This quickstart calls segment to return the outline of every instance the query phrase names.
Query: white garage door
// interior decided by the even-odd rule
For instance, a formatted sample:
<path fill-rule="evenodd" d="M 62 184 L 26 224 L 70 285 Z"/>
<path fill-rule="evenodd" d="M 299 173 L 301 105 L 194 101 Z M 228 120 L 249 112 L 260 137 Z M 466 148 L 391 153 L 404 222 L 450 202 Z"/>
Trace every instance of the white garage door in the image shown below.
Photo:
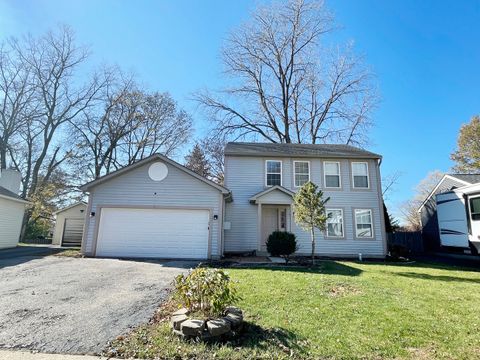
<path fill-rule="evenodd" d="M 209 211 L 205 210 L 170 209 L 151 209 L 103 208 L 101 212 L 96 255 L 110 257 L 164 258 L 204 259 L 208 257 L 209 217 Z"/>

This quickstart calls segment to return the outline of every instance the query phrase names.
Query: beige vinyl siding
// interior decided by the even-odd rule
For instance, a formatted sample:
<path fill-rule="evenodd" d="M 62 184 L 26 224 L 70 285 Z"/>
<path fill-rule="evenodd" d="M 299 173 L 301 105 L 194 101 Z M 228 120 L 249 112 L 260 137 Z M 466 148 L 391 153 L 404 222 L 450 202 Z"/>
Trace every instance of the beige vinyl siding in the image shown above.
<path fill-rule="evenodd" d="M 378 188 L 377 169 L 377 161 L 370 159 L 339 159 L 307 158 L 310 163 L 310 175 L 311 181 L 317 184 L 324 192 L 324 197 L 330 197 L 327 208 L 343 208 L 345 239 L 324 239 L 322 234 L 318 233 L 317 254 L 324 255 L 357 256 L 359 252 L 366 256 L 385 256 L 381 214 L 381 192 Z M 250 204 L 248 199 L 259 192 L 265 190 L 264 181 L 264 161 L 272 157 L 267 158 L 240 156 L 226 156 L 225 186 L 231 190 L 234 201 L 227 205 L 225 217 L 227 221 L 231 222 L 231 230 L 225 230 L 225 251 L 249 251 L 257 249 L 258 211 L 257 205 Z M 374 238 L 360 240 L 354 238 L 354 221 L 353 212 L 355 208 L 371 209 L 373 214 Z M 351 177 L 351 161 L 362 161 L 368 163 L 370 189 L 353 189 Z M 340 162 L 341 189 L 325 189 L 323 185 L 323 161 L 336 161 Z M 293 162 L 303 159 L 282 157 L 282 176 L 283 186 L 292 191 L 299 191 L 294 186 Z M 292 231 L 296 234 L 299 245 L 299 253 L 308 254 L 311 250 L 310 234 L 304 231 L 295 224 L 291 217 Z"/>
<path fill-rule="evenodd" d="M 55 227 L 52 242 L 53 245 L 61 245 L 63 235 L 64 231 L 65 220 L 66 218 L 71 219 L 80 219 L 84 220 L 86 213 L 86 204 L 79 204 L 75 206 L 64 211 L 62 211 L 56 214 Z M 82 214 L 81 210 L 85 210 Z"/>
<path fill-rule="evenodd" d="M 164 208 L 199 208 L 211 210 L 210 228 L 211 248 L 211 255 L 215 257 L 220 256 L 221 234 L 221 208 L 223 200 L 223 196 L 220 191 L 177 168 L 169 164 L 165 163 L 168 168 L 168 176 L 163 180 L 157 183 L 149 178 L 148 173 L 150 162 L 98 185 L 92 188 L 89 195 L 89 214 L 94 211 L 96 216 L 87 218 L 87 229 L 84 235 L 82 250 L 88 255 L 94 255 L 94 241 L 97 222 L 100 216 L 98 207 L 118 206 Z M 213 220 L 213 215 L 219 215 L 218 220 Z"/>
<path fill-rule="evenodd" d="M 18 243 L 25 209 L 25 204 L 20 202 L 16 201 L 9 200 L 4 198 L 0 198 L 0 249 L 16 247 Z"/>

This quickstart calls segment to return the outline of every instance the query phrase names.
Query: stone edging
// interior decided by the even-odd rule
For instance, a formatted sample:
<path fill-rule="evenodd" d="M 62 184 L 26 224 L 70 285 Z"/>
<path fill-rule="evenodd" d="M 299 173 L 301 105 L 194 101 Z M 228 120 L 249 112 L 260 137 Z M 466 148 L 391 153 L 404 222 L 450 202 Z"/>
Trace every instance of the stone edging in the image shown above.
<path fill-rule="evenodd" d="M 206 320 L 208 321 L 189 318 L 189 310 L 184 308 L 181 309 L 173 313 L 171 319 L 171 325 L 175 334 L 187 339 L 190 338 L 198 338 L 205 340 L 225 336 L 229 336 L 241 330 L 243 326 L 243 314 L 241 309 L 231 306 L 225 309 L 223 317 Z"/>

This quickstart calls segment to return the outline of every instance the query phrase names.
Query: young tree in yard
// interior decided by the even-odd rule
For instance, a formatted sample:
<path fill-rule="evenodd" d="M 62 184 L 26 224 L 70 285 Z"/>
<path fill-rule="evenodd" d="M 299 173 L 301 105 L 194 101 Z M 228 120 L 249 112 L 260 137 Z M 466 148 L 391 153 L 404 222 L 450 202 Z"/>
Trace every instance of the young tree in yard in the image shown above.
<path fill-rule="evenodd" d="M 199 144 L 200 143 L 196 143 L 191 151 L 185 158 L 186 161 L 185 166 L 196 173 L 206 178 L 210 178 L 210 166 L 207 160 L 204 152 Z"/>
<path fill-rule="evenodd" d="M 325 209 L 325 205 L 329 200 L 330 198 L 323 199 L 323 192 L 317 188 L 319 187 L 312 182 L 308 182 L 302 186 L 299 191 L 295 194 L 293 207 L 295 222 L 306 231 L 310 231 L 312 248 L 312 264 L 315 264 L 315 228 L 321 231 L 325 231 L 328 217 Z"/>
<path fill-rule="evenodd" d="M 235 138 L 248 137 L 265 141 L 287 143 L 320 143 L 331 142 L 361 145 L 367 141 L 367 132 L 371 124 L 371 113 L 377 102 L 376 87 L 371 73 L 353 53 L 351 47 L 325 46 L 325 36 L 335 28 L 332 17 L 320 0 L 285 0 L 258 7 L 252 14 L 250 21 L 231 33 L 221 54 L 226 74 L 231 84 L 215 93 L 205 91 L 197 94 L 196 99 L 215 121 L 217 132 Z"/>
<path fill-rule="evenodd" d="M 480 173 L 480 116 L 474 116 L 468 124 L 465 124 L 461 127 L 457 143 L 457 150 L 451 155 L 451 159 L 456 163 L 454 170 L 459 173 Z"/>

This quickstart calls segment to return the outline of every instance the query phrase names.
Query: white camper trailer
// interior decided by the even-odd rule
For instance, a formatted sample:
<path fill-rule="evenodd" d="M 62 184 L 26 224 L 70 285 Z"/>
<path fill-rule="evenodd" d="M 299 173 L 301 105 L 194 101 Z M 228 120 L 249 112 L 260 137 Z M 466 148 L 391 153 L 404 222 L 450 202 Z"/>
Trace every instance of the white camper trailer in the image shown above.
<path fill-rule="evenodd" d="M 480 252 L 480 184 L 475 184 L 455 189 L 449 192 L 436 195 L 437 213 L 440 238 L 440 242 L 442 246 L 465 248 L 469 248 L 475 253 Z"/>

